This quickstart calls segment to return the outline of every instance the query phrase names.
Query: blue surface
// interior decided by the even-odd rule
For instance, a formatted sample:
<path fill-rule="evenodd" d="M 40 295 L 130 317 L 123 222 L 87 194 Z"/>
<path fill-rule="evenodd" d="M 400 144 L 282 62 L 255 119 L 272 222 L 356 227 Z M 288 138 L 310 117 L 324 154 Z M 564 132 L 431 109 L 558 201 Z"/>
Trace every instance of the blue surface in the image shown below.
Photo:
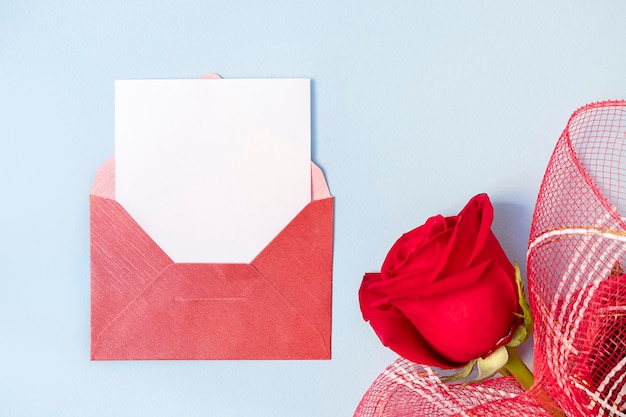
<path fill-rule="evenodd" d="M 3 0 L 0 4 L 0 185 L 2 201 L 0 212 L 0 416 L 350 416 L 371 381 L 395 358 L 361 319 L 356 294 L 364 271 L 377 271 L 387 251 L 398 236 L 436 213 L 455 214 L 473 194 L 488 191 L 496 208 L 495 230 L 510 257 L 523 262 L 534 201 L 551 151 L 571 112 L 590 101 L 626 97 L 626 3 L 620 1 L 541 3 L 386 1 L 295 2 L 291 1 L 42 1 Z M 113 80 L 133 78 L 194 78 L 211 70 L 228 77 L 310 77 L 313 81 L 314 159 L 323 169 L 336 200 L 334 286 L 333 355 L 332 361 L 214 362 L 89 362 L 89 278 L 88 195 L 97 167 L 113 153 Z"/>

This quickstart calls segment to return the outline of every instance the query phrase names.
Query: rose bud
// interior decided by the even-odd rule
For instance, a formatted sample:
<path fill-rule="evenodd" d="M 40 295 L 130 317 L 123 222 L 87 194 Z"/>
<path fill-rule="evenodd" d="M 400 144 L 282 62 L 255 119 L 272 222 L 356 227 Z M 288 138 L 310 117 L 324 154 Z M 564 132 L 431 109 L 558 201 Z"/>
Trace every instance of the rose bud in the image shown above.
<path fill-rule="evenodd" d="M 380 273 L 366 273 L 359 291 L 360 306 L 364 319 L 369 322 L 383 344 L 405 358 L 417 363 L 445 368 L 459 368 L 476 359 L 485 357 L 498 348 L 510 342 L 515 329 L 522 321 L 523 312 L 520 304 L 514 269 L 492 231 L 493 209 L 487 194 L 479 194 L 471 199 L 457 216 L 445 217 L 440 215 L 429 218 L 425 224 L 403 235 L 392 247 L 385 259 Z"/>

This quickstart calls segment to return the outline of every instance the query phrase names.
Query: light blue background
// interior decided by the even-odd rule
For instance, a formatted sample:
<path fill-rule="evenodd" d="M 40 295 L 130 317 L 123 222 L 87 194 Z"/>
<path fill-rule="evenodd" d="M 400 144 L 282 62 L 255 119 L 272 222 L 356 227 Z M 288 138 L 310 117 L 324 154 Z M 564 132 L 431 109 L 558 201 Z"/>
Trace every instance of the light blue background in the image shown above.
<path fill-rule="evenodd" d="M 396 356 L 380 343 L 360 315 L 356 294 L 364 271 L 378 271 L 387 251 L 398 236 L 436 213 L 455 214 L 474 193 L 489 192 L 496 209 L 495 230 L 510 257 L 523 262 L 534 201 L 552 148 L 574 109 L 589 102 L 626 96 L 626 2 L 519 2 L 331 1 L 304 2 L 288 1 L 53 1 L 3 0 L 0 4 L 0 308 L 0 416 L 350 416 L 370 383 Z M 88 195 L 97 167 L 113 153 L 113 80 L 132 78 L 195 78 L 210 70 L 228 77 L 310 77 L 313 81 L 313 159 L 324 169 L 332 193 L 336 196 L 333 334 L 332 361 L 286 361 L 89 362 L 89 280 Z"/>

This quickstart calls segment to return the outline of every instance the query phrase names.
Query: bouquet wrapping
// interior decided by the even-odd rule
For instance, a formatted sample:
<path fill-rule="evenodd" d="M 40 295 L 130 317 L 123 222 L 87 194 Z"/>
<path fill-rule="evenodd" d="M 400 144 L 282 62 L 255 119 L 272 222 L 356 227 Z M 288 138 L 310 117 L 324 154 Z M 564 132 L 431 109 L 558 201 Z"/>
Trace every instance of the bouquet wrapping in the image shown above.
<path fill-rule="evenodd" d="M 359 404 L 354 416 L 507 416 L 626 416 L 626 275 L 626 101 L 605 101 L 587 105 L 574 112 L 556 145 L 541 185 L 533 216 L 527 253 L 528 296 L 534 319 L 534 361 L 535 383 L 527 392 L 511 377 L 496 378 L 477 383 L 453 384 L 443 382 L 436 369 L 401 358 L 394 362 L 376 379 Z"/>

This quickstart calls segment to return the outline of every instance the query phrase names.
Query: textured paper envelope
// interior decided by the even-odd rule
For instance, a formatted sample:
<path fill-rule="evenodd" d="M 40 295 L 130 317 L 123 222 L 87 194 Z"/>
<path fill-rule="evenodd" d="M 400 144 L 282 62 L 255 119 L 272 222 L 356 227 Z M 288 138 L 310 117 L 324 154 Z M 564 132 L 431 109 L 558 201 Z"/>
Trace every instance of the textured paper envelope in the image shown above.
<path fill-rule="evenodd" d="M 98 170 L 90 195 L 91 238 L 91 360 L 156 359 L 329 359 L 331 343 L 331 299 L 333 224 L 333 202 L 321 170 L 311 163 L 310 201 L 249 263 L 175 262 L 116 199 L 115 162 L 113 157 Z"/>

